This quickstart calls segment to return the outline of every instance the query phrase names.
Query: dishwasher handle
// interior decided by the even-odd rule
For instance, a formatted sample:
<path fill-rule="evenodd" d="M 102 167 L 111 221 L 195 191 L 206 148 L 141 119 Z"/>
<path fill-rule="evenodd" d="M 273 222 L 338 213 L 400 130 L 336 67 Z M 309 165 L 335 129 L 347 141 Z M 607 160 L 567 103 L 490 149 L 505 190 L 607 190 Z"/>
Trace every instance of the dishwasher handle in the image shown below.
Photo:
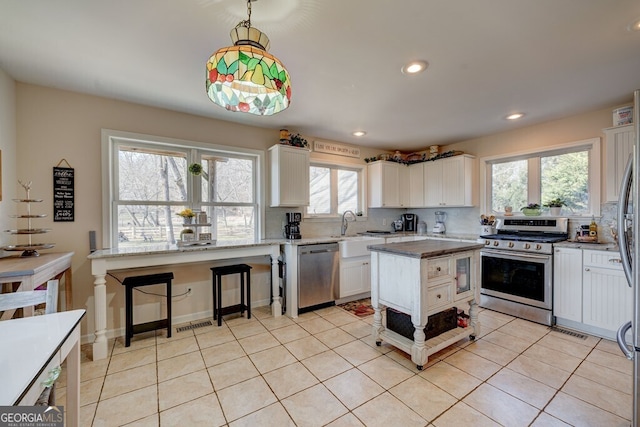
<path fill-rule="evenodd" d="M 335 249 L 324 249 L 322 250 L 312 250 L 308 252 L 304 252 L 307 253 L 312 254 L 321 253 L 332 252 L 336 252 L 339 250 Z"/>

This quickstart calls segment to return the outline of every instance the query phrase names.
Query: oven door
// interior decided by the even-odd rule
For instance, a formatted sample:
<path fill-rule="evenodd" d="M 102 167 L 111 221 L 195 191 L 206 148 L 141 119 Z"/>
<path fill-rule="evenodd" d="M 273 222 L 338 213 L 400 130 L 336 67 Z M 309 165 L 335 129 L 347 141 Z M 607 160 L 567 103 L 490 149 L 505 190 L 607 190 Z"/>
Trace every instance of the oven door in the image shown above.
<path fill-rule="evenodd" d="M 549 255 L 521 253 L 489 249 L 482 249 L 481 254 L 481 294 L 492 296 L 541 308 L 551 310 L 552 306 L 552 257 Z"/>

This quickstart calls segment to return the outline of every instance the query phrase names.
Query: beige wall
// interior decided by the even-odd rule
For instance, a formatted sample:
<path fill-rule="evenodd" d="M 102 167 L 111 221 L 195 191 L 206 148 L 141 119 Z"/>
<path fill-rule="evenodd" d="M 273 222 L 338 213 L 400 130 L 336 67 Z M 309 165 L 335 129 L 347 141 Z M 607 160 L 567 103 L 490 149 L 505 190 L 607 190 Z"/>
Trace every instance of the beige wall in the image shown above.
<path fill-rule="evenodd" d="M 2 196 L 0 203 L 0 223 L 2 226 L 0 229 L 0 247 L 11 243 L 12 237 L 3 230 L 15 228 L 16 220 L 9 217 L 15 213 L 16 206 L 12 199 L 16 197 L 16 148 L 17 144 L 16 125 L 16 114 L 15 110 L 16 94 L 15 82 L 5 73 L 0 68 L 0 148 L 1 156 L 0 193 Z"/>

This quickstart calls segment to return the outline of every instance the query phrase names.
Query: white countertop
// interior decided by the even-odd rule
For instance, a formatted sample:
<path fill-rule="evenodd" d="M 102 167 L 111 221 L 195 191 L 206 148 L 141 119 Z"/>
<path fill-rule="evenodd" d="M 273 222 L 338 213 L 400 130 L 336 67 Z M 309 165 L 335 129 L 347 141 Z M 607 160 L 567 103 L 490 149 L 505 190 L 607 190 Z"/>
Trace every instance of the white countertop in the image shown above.
<path fill-rule="evenodd" d="M 14 405 L 20 398 L 22 393 L 30 387 L 33 380 L 48 363 L 58 350 L 69 334 L 80 321 L 85 314 L 85 310 L 74 310 L 44 315 L 8 320 L 0 322 L 0 364 L 3 368 L 0 372 L 0 405 L 7 406 Z"/>
<path fill-rule="evenodd" d="M 562 242 L 554 243 L 554 247 L 562 247 L 580 249 L 619 252 L 619 248 L 617 244 L 604 242 L 602 243 L 591 243 L 575 241 L 568 240 Z"/>

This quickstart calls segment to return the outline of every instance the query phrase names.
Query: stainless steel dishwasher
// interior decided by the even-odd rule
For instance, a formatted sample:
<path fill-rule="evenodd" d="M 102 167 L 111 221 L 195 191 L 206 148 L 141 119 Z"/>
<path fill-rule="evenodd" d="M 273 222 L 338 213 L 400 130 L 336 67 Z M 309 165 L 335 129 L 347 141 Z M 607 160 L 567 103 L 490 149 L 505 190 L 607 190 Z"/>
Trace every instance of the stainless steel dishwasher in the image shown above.
<path fill-rule="evenodd" d="M 303 245 L 298 246 L 298 310 L 303 312 L 313 308 L 334 305 L 338 296 L 339 288 L 339 247 L 337 242 L 331 243 Z"/>

